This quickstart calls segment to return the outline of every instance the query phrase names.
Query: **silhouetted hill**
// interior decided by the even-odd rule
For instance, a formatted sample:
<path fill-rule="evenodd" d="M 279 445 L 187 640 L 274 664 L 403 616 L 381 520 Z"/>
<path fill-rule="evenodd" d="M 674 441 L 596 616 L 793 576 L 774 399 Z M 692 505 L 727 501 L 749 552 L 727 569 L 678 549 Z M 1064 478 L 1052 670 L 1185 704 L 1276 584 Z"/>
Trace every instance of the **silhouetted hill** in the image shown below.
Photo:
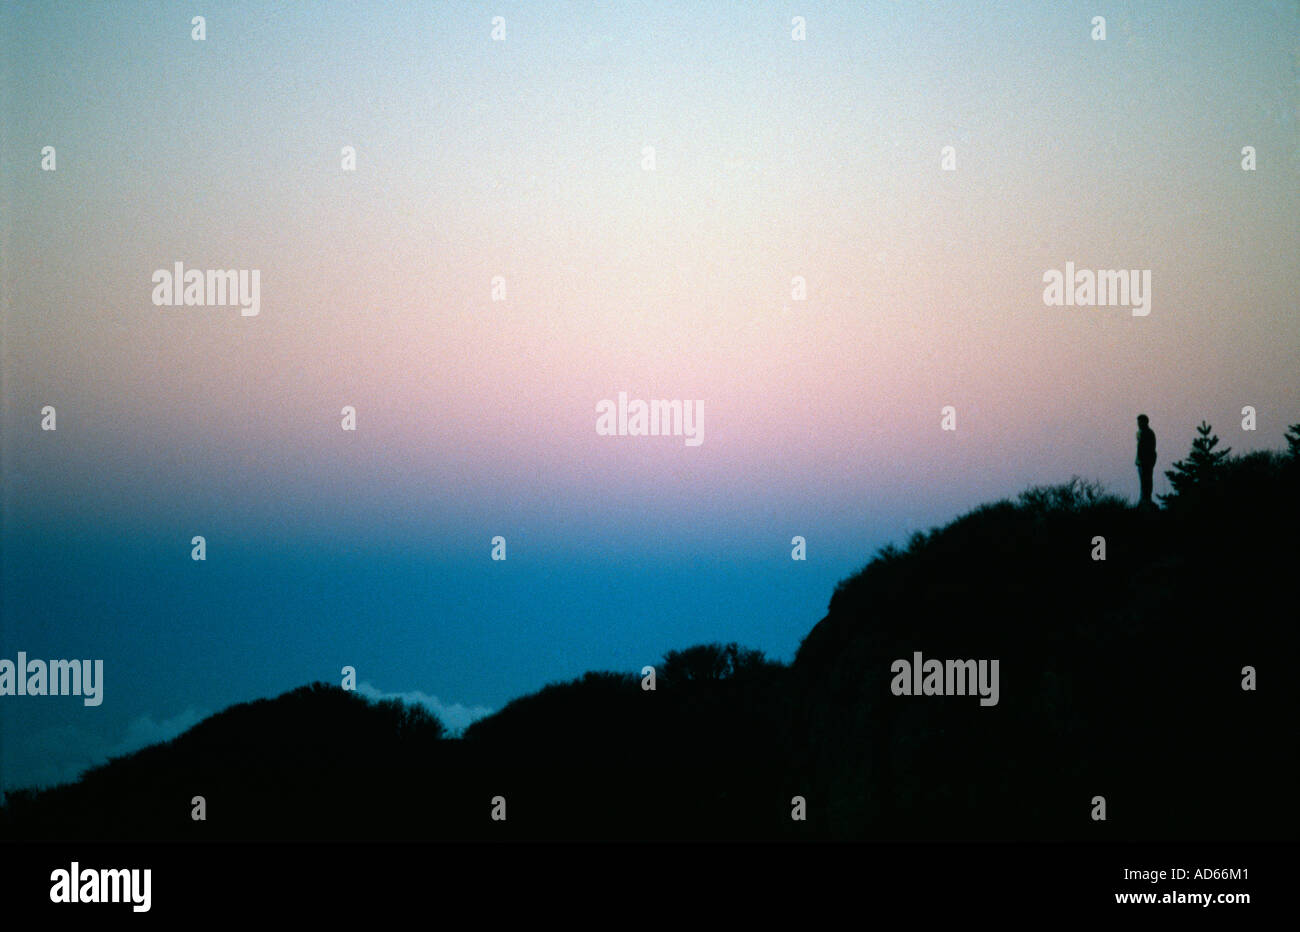
<path fill-rule="evenodd" d="M 7 794 L 1 827 L 15 835 L 31 837 L 139 838 L 217 835 L 221 837 L 334 837 L 334 814 L 341 808 L 381 819 L 394 815 L 395 801 L 387 789 L 428 768 L 445 729 L 426 709 L 392 701 L 372 702 L 338 688 L 316 682 L 271 699 L 240 704 L 213 715 L 171 741 L 155 745 L 86 771 L 78 782 L 34 794 L 23 792 Z M 203 796 L 207 802 L 208 822 L 191 822 L 192 797 Z"/>
<path fill-rule="evenodd" d="M 20 837 L 203 838 L 778 838 L 1267 839 L 1296 835 L 1297 608 L 1295 574 L 1300 562 L 1300 458 L 1261 453 L 1226 460 L 1221 470 L 1161 511 L 1140 511 L 1080 480 L 980 507 L 900 548 L 888 546 L 859 573 L 841 583 L 789 667 L 733 645 L 700 645 L 666 655 L 649 692 L 632 673 L 594 673 L 520 698 L 451 741 L 429 713 L 318 684 L 221 712 L 176 739 L 89 771 L 75 785 L 11 795 L 0 816 L 4 834 Z M 915 654 L 938 660 L 998 660 L 998 702 L 984 707 L 977 696 L 894 695 L 892 664 Z M 207 798 L 207 822 L 190 821 L 191 797 Z M 791 821 L 791 798 L 806 798 L 807 821 Z M 507 821 L 490 819 L 495 796 L 506 797 Z M 1242 690 L 1244 666 L 1257 669 L 1258 689 Z M 1091 819 L 1095 795 L 1106 798 L 1106 822 Z M 1093 559 L 1103 537 L 1106 559 Z"/>
<path fill-rule="evenodd" d="M 914 537 L 905 550 L 888 550 L 836 589 L 827 616 L 808 635 L 795 658 L 796 705 L 806 716 L 797 727 L 795 753 L 803 778 L 830 810 L 829 832 L 845 837 L 1118 838 L 1281 838 L 1295 835 L 1296 730 L 1297 690 L 1291 658 L 1297 657 L 1295 571 L 1300 562 L 1296 525 L 1300 504 L 1296 465 L 1271 454 L 1254 454 L 1229 464 L 1220 482 L 1194 503 L 1158 514 L 1131 509 L 1080 482 L 981 507 L 938 531 Z M 973 698 L 895 697 L 889 664 L 916 651 L 928 658 L 999 658 L 1001 701 L 985 709 Z M 1090 800 L 1106 798 L 1107 822 L 1092 822 Z M 1258 690 L 1242 691 L 1243 666 L 1258 669 Z M 1106 560 L 1092 560 L 1095 536 L 1106 540 Z"/>

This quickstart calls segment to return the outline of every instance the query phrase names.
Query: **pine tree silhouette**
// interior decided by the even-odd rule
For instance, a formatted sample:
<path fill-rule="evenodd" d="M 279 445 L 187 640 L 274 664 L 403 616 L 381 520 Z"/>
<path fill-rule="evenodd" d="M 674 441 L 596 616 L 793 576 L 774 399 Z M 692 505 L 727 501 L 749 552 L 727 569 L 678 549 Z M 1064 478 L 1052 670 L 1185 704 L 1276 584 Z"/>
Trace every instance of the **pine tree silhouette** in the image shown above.
<path fill-rule="evenodd" d="M 1300 458 L 1300 422 L 1289 426 L 1286 432 L 1285 437 L 1288 446 L 1287 455 L 1294 458 Z"/>
<path fill-rule="evenodd" d="M 1212 434 L 1212 427 L 1203 420 L 1197 428 L 1198 437 L 1193 440 L 1192 449 L 1186 459 L 1174 462 L 1172 469 L 1164 471 L 1174 492 L 1160 496 L 1162 503 L 1167 506 L 1179 499 L 1190 495 L 1205 488 L 1222 474 L 1222 464 L 1231 452 L 1231 447 L 1215 451 L 1219 438 Z"/>

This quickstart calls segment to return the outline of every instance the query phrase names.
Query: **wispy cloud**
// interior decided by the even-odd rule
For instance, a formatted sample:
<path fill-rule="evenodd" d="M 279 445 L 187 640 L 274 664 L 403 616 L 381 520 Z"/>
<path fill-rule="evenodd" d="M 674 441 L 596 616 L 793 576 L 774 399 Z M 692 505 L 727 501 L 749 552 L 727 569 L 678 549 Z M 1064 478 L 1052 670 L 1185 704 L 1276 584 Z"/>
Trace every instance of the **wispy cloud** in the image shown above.
<path fill-rule="evenodd" d="M 438 698 L 419 691 L 397 692 L 382 692 L 368 682 L 363 681 L 357 685 L 357 692 L 368 699 L 379 700 L 398 699 L 411 704 L 417 704 L 423 706 L 436 715 L 452 734 L 459 734 L 474 721 L 492 714 L 493 709 L 483 706 L 466 706 L 460 703 L 446 704 Z"/>

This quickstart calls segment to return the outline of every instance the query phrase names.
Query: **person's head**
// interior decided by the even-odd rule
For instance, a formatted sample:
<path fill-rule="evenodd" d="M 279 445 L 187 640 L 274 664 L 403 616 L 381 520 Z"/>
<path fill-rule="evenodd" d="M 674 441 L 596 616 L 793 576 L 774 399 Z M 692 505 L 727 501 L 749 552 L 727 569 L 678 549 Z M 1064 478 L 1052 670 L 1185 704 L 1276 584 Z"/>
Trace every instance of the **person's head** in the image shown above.
<path fill-rule="evenodd" d="M 1144 414 L 1139 414 L 1137 417 L 1137 423 L 1140 428 L 1144 428 L 1148 426 L 1149 418 Z"/>

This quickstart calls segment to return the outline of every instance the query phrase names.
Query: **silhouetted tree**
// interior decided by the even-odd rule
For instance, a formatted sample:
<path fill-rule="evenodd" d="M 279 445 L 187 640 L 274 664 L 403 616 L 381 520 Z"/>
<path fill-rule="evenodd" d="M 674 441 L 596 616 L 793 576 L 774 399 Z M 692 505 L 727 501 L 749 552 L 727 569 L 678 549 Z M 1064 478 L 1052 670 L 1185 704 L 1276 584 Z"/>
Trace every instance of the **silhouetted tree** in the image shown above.
<path fill-rule="evenodd" d="M 661 674 L 664 680 L 671 683 L 702 682 L 718 681 L 760 670 L 772 662 L 767 661 L 762 651 L 742 648 L 734 642 L 724 645 L 717 642 L 697 645 L 680 650 L 670 650 L 665 654 Z"/>
<path fill-rule="evenodd" d="M 1174 492 L 1160 496 L 1162 503 L 1167 505 L 1203 489 L 1221 476 L 1223 462 L 1231 452 L 1231 448 L 1215 450 L 1219 440 L 1208 423 L 1203 420 L 1197 428 L 1198 437 L 1193 440 L 1192 448 L 1186 459 L 1174 462 L 1172 469 L 1164 471 Z"/>
<path fill-rule="evenodd" d="M 1286 432 L 1285 437 L 1288 446 L 1287 455 L 1294 458 L 1300 458 L 1300 422 L 1289 426 Z"/>
<path fill-rule="evenodd" d="M 408 703 L 395 699 L 374 701 L 373 706 L 375 718 L 398 740 L 436 740 L 446 737 L 446 729 L 443 723 L 429 710 L 423 706 Z"/>

